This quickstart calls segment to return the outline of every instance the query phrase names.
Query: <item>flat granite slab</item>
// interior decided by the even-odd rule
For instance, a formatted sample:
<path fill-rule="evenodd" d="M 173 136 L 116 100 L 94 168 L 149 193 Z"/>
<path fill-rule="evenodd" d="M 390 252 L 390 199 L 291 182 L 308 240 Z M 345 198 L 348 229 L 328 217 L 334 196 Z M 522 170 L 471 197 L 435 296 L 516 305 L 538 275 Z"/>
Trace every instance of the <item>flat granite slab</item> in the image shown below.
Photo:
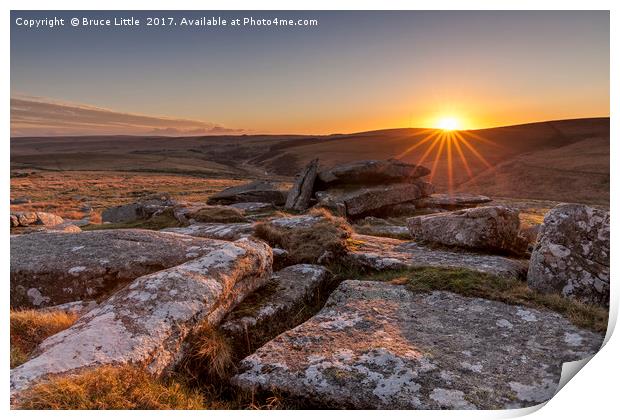
<path fill-rule="evenodd" d="M 235 240 L 251 236 L 254 232 L 254 223 L 195 223 L 185 227 L 166 228 L 161 230 L 163 232 L 169 232 L 196 237 L 225 240 Z"/>
<path fill-rule="evenodd" d="M 351 238 L 353 246 L 348 256 L 352 263 L 379 271 L 384 270 L 420 267 L 463 268 L 508 278 L 525 278 L 528 268 L 528 260 L 476 253 L 458 250 L 458 251 L 426 247 L 413 242 L 389 238 L 354 234 Z"/>
<path fill-rule="evenodd" d="M 298 399 L 317 407 L 367 409 L 500 409 L 532 406 L 549 400 L 554 394 L 559 381 L 563 362 L 578 360 L 595 353 L 603 343 L 602 335 L 578 328 L 557 313 L 518 306 L 477 298 L 469 298 L 446 292 L 415 294 L 405 287 L 378 282 L 349 280 L 342 283 L 331 296 L 322 310 L 303 324 L 278 336 L 241 362 L 239 374 L 232 378 L 232 383 L 246 390 L 276 391 L 288 398 Z"/>

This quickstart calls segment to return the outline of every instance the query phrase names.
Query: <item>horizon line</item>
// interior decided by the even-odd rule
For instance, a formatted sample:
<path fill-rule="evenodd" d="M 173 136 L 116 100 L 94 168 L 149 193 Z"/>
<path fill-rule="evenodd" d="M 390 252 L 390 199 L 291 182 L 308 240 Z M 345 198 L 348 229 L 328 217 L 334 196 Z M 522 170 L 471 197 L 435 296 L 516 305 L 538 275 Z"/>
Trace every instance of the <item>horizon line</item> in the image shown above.
<path fill-rule="evenodd" d="M 389 128 L 381 128 L 356 132 L 342 133 L 315 134 L 285 133 L 252 133 L 230 134 L 214 134 L 192 135 L 177 135 L 131 134 L 91 134 L 81 135 L 77 134 L 67 135 L 49 135 L 27 136 L 10 136 L 10 139 L 33 138 L 80 138 L 109 137 L 168 138 L 172 139 L 177 138 L 227 137 L 288 136 L 311 137 L 350 136 L 384 131 L 399 130 L 434 130 L 441 131 L 441 128 L 433 127 L 393 127 Z M 458 132 L 467 132 L 514 127 L 530 125 L 569 121 L 610 119 L 610 115 L 606 116 L 595 116 L 532 121 L 506 125 L 502 125 L 479 128 L 451 130 Z"/>

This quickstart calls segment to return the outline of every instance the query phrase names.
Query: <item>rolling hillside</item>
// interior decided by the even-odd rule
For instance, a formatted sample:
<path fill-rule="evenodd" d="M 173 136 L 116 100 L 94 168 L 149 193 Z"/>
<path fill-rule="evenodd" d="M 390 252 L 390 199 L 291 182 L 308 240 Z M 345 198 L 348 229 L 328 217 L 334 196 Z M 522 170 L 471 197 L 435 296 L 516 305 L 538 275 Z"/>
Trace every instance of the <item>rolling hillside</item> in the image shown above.
<path fill-rule="evenodd" d="M 385 159 L 393 157 L 434 168 L 432 180 L 440 191 L 450 190 L 476 192 L 497 196 L 609 204 L 609 118 L 586 119 L 554 121 L 459 132 L 460 137 L 450 137 L 437 130 L 407 128 L 325 136 L 277 135 L 198 137 L 139 137 L 125 136 L 12 138 L 11 143 L 11 163 L 13 171 L 27 169 L 61 171 L 120 171 L 189 174 L 213 178 L 260 178 L 288 180 L 309 160 L 318 157 L 323 168 L 345 161 L 365 159 Z"/>

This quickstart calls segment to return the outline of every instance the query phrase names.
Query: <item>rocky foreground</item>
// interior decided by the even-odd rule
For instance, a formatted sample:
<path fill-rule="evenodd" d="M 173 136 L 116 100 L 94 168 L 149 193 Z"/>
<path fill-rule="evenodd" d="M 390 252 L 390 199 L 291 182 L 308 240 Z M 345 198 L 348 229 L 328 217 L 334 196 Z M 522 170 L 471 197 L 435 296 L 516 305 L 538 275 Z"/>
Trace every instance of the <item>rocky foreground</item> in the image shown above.
<path fill-rule="evenodd" d="M 196 331 L 207 331 L 230 342 L 233 368 L 217 380 L 238 391 L 280 394 L 304 407 L 426 409 L 480 409 L 525 407 L 547 401 L 555 393 L 563 362 L 581 359 L 596 352 L 604 340 L 601 329 L 575 325 L 567 309 L 603 311 L 609 306 L 609 212 L 582 205 L 565 203 L 549 211 L 534 237 L 521 228 L 518 209 L 492 205 L 492 199 L 482 196 L 433 194 L 433 186 L 424 179 L 429 169 L 392 160 L 354 162 L 322 171 L 315 159 L 301 172 L 289 192 L 263 181 L 227 189 L 211 197 L 209 204 L 180 202 L 163 195 L 106 210 L 102 218 L 113 226 L 167 218 L 175 223 L 158 231 L 138 229 L 113 229 L 85 232 L 53 228 L 66 222 L 47 215 L 12 214 L 11 223 L 17 234 L 11 237 L 11 304 L 14 309 L 59 310 L 80 314 L 76 324 L 42 341 L 26 361 L 10 371 L 13 403 L 18 405 L 25 391 L 55 378 L 79 375 L 100 366 L 139 366 L 158 378 L 177 374 L 193 348 Z M 361 220 L 364 224 L 364 234 L 355 231 Z"/>

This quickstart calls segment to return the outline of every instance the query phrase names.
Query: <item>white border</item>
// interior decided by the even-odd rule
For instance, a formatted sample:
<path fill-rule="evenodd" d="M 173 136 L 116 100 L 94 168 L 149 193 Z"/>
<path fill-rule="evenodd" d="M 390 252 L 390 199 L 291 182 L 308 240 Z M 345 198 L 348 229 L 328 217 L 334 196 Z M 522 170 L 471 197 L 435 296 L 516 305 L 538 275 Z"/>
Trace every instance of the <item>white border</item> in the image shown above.
<path fill-rule="evenodd" d="M 10 151 L 9 147 L 10 129 L 9 116 L 10 78 L 8 61 L 10 57 L 10 10 L 261 10 L 396 10 L 403 9 L 438 10 L 611 10 L 611 109 L 619 109 L 617 77 L 620 72 L 618 65 L 618 2 L 591 0 L 582 2 L 571 0 L 558 1 L 544 0 L 499 1 L 487 0 L 462 1 L 456 0 L 413 1 L 399 0 L 368 1 L 304 0 L 292 2 L 283 0 L 249 1 L 200 1 L 180 0 L 170 1 L 154 0 L 131 4 L 126 0 L 93 1 L 61 0 L 52 2 L 43 0 L 24 1 L 4 0 L 3 4 L 5 11 L 2 29 L 2 55 L 4 59 L 2 91 L 3 131 L 5 135 L 1 157 L 3 172 L 2 196 L 6 204 L 9 200 L 10 192 L 9 168 L 10 164 Z M 612 336 L 606 346 L 545 406 L 531 414 L 531 418 L 543 419 L 562 418 L 570 419 L 599 418 L 603 419 L 617 416 L 617 383 L 619 371 L 618 355 L 620 346 L 617 337 Z M 197 418 L 205 417 L 229 419 L 233 416 L 269 416 L 281 418 L 292 416 L 303 419 L 313 419 L 317 416 L 336 416 L 346 418 L 374 418 L 385 415 L 401 418 L 508 418 L 522 415 L 533 410 L 515 410 L 511 411 L 439 412 L 327 412 L 317 413 L 304 411 L 256 412 L 236 412 L 224 411 L 169 413 L 160 411 L 135 413 L 127 412 L 88 412 L 88 416 L 105 417 L 114 416 L 131 417 L 147 415 L 158 418 L 166 418 L 170 415 Z M 2 312 L 2 322 L 3 386 L 1 392 L 5 408 L 8 412 L 9 381 L 8 362 L 9 337 L 8 330 L 8 309 Z M 2 257 L 0 261 L 4 282 L 5 291 L 2 295 L 2 308 L 9 308 L 9 228 L 6 224 L 2 231 Z M 85 414 L 78 412 L 34 412 L 12 411 L 7 414 L 19 418 L 76 418 Z M 611 157 L 619 157 L 615 142 L 618 130 L 617 121 L 611 118 Z M 611 317 L 616 320 L 618 308 L 618 294 L 612 285 L 612 298 Z M 614 191 L 611 198 L 612 226 L 615 219 L 618 199 Z M 612 187 L 620 169 L 612 164 Z M 616 229 L 612 228 L 612 247 L 619 237 Z M 612 264 L 611 271 L 612 282 L 616 282 L 616 264 Z M 7 204 L 4 208 L 6 221 L 9 209 Z M 617 260 L 612 249 L 612 261 Z"/>

